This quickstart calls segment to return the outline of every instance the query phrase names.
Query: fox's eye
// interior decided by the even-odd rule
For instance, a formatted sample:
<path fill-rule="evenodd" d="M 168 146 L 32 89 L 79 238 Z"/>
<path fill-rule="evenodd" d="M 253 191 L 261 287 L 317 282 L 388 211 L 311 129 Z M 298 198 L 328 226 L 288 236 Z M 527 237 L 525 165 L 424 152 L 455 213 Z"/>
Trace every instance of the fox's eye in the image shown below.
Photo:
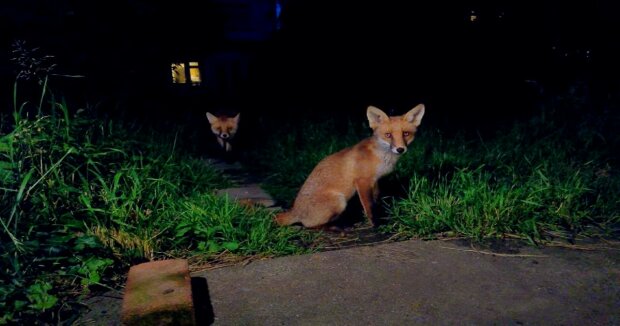
<path fill-rule="evenodd" d="M 392 134 L 390 133 L 386 133 L 385 136 L 387 138 L 391 138 L 392 136 Z"/>
<path fill-rule="evenodd" d="M 404 133 L 403 131 L 403 136 L 406 137 L 408 137 L 410 134 L 410 132 L 405 131 Z"/>

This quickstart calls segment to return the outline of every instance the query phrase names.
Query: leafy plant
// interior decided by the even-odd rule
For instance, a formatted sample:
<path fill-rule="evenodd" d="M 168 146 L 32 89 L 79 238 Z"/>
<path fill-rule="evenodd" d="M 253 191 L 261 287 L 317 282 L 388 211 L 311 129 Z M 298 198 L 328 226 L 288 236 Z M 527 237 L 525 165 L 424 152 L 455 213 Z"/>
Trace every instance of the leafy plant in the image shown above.
<path fill-rule="evenodd" d="M 175 255 L 181 257 L 201 254 L 205 260 L 226 253 L 230 255 L 279 255 L 308 251 L 304 244 L 312 239 L 300 231 L 276 227 L 272 220 L 272 213 L 264 209 L 244 207 L 230 200 L 216 196 L 214 191 L 232 184 L 202 158 L 191 155 L 176 144 L 181 132 L 158 133 L 153 130 L 97 117 L 93 107 L 71 111 L 65 102 L 58 102 L 43 83 L 44 91 L 35 115 L 16 109 L 12 124 L 0 126 L 0 198 L 0 289 L 0 323 L 26 323 L 63 320 L 60 316 L 72 315 L 80 307 L 70 298 L 103 287 L 113 287 L 131 264 Z"/>

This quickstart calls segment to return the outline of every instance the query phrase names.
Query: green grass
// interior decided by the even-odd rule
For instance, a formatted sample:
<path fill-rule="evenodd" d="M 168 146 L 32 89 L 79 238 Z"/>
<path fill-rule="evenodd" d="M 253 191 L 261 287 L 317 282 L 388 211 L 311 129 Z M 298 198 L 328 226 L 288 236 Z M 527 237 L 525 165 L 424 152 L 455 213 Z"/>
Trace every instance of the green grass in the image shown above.
<path fill-rule="evenodd" d="M 478 240 L 513 235 L 537 242 L 560 236 L 572 241 L 579 236 L 617 236 L 620 219 L 620 201 L 616 195 L 620 190 L 620 181 L 613 168 L 617 161 L 611 149 L 617 140 L 601 138 L 596 140 L 573 133 L 569 125 L 559 126 L 550 123 L 543 127 L 533 122 L 515 125 L 513 129 L 486 140 L 480 138 L 466 141 L 461 136 L 448 141 L 438 132 L 428 132 L 412 152 L 399 163 L 395 178 L 408 185 L 406 197 L 390 201 L 391 229 L 409 235 L 429 237 L 441 232 L 449 232 Z"/>
<path fill-rule="evenodd" d="M 242 206 L 226 198 L 215 196 L 214 191 L 231 183 L 204 161 L 179 147 L 180 132 L 158 133 L 107 119 L 96 118 L 90 108 L 72 111 L 64 103 L 55 101 L 49 92 L 43 92 L 39 104 L 34 107 L 36 114 L 27 114 L 29 103 L 16 107 L 12 123 L 4 117 L 0 137 L 0 262 L 0 324 L 65 321 L 76 315 L 74 310 L 80 307 L 76 297 L 96 288 L 116 286 L 131 264 L 170 256 L 183 257 L 201 255 L 205 261 L 227 255 L 247 256 L 256 255 L 274 256 L 304 252 L 313 235 L 287 228 L 278 228 L 272 220 L 273 214 L 265 209 Z M 15 106 L 19 102 L 15 93 Z"/>
<path fill-rule="evenodd" d="M 444 234 L 466 237 L 480 241 L 508 236 L 526 239 L 532 243 L 538 243 L 561 237 L 571 241 L 583 237 L 612 237 L 618 235 L 620 223 L 620 179 L 617 173 L 618 156 L 612 150 L 619 142 L 613 128 L 614 117 L 585 117 L 579 122 L 556 119 L 542 116 L 527 122 L 515 123 L 512 127 L 491 136 L 456 132 L 448 135 L 423 122 L 415 141 L 410 146 L 410 151 L 400 160 L 395 172 L 384 180 L 391 195 L 384 198 L 387 211 L 387 223 L 379 231 L 397 233 L 407 237 L 433 238 Z M 372 133 L 361 119 L 350 123 L 346 131 L 334 129 L 335 121 L 328 121 L 310 125 L 291 125 L 276 132 L 266 149 L 257 158 L 267 172 L 268 188 L 276 198 L 290 206 L 299 188 L 316 163 L 325 156 L 359 141 Z"/>

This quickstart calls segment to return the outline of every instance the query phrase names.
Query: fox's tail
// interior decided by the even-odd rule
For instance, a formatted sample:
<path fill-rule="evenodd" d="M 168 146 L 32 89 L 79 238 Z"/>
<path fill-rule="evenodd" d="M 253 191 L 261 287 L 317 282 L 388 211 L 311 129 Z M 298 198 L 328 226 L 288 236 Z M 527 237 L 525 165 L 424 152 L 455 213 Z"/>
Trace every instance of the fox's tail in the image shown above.
<path fill-rule="evenodd" d="M 289 225 L 298 222 L 298 220 L 289 212 L 284 212 L 277 214 L 274 219 L 276 223 L 282 226 L 285 225 Z"/>

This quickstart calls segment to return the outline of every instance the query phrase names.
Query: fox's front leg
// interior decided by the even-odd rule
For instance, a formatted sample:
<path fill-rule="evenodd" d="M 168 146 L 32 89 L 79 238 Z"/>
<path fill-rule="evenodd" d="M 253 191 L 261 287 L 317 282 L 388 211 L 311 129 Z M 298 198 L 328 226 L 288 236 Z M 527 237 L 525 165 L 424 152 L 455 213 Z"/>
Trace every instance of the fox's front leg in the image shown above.
<path fill-rule="evenodd" d="M 375 202 L 376 203 L 379 197 L 379 189 L 378 182 L 375 182 L 372 188 L 373 202 Z"/>
<path fill-rule="evenodd" d="M 374 223 L 373 215 L 372 211 L 374 202 L 373 198 L 375 195 L 376 184 L 374 184 L 371 180 L 364 178 L 360 178 L 355 181 L 355 186 L 362 205 L 366 216 L 373 227 Z"/>

